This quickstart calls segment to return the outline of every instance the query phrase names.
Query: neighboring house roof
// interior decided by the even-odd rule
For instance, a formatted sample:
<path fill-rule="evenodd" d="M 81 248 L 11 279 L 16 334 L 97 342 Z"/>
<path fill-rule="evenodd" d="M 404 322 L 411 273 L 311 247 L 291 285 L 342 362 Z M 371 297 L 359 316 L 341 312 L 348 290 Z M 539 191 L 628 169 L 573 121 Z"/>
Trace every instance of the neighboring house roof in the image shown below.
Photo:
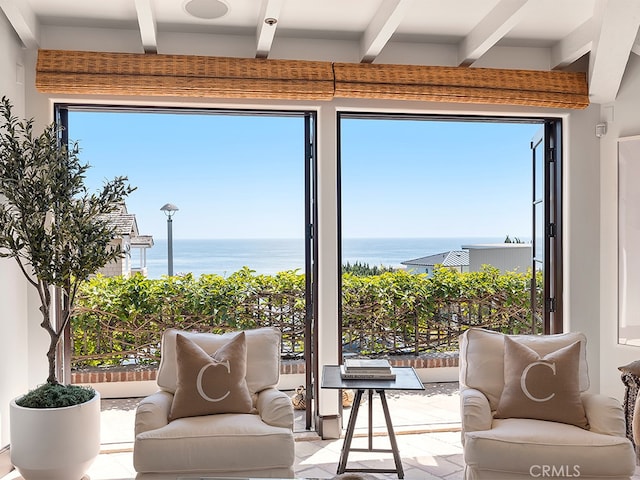
<path fill-rule="evenodd" d="M 433 266 L 438 264 L 447 267 L 469 266 L 469 252 L 465 250 L 456 250 L 454 251 L 444 252 L 414 259 L 401 262 L 401 264 L 409 266 Z"/>
<path fill-rule="evenodd" d="M 126 205 L 122 204 L 120 209 L 111 213 L 102 215 L 102 218 L 105 218 L 110 226 L 115 228 L 115 232 L 117 236 L 123 236 L 127 235 L 131 237 L 138 236 L 138 228 L 135 214 L 130 214 L 127 212 Z"/>
<path fill-rule="evenodd" d="M 137 224 L 135 215 L 131 214 L 111 214 L 107 216 L 110 225 L 114 226 L 116 234 L 121 235 L 128 235 L 133 236 L 137 234 L 138 232 Z"/>

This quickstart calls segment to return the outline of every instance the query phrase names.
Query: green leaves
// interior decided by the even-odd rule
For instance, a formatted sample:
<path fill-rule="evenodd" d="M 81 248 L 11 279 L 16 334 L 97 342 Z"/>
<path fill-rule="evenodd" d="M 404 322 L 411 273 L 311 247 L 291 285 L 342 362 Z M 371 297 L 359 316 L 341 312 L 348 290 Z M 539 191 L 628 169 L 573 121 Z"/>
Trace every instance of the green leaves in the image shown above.
<path fill-rule="evenodd" d="M 37 289 L 41 300 L 42 326 L 50 335 L 48 383 L 55 383 L 55 351 L 61 333 L 67 325 L 78 287 L 86 278 L 122 255 L 121 249 L 110 245 L 116 233 L 104 216 L 120 208 L 126 196 L 135 189 L 128 186 L 126 177 L 117 177 L 103 186 L 102 190 L 94 194 L 88 194 L 84 182 L 88 166 L 79 161 L 77 144 L 70 148 L 61 142 L 62 134 L 61 127 L 55 124 L 48 126 L 39 135 L 33 134 L 33 120 L 19 120 L 13 115 L 11 102 L 4 96 L 0 101 L 0 243 L 0 256 L 16 260 L 29 283 Z M 62 292 L 62 313 L 55 325 L 51 318 L 52 302 L 51 287 L 59 287 Z"/>
<path fill-rule="evenodd" d="M 118 249 L 107 247 L 115 234 L 103 216 L 116 210 L 133 189 L 127 185 L 126 177 L 118 177 L 105 184 L 102 190 L 94 194 L 87 194 L 84 180 L 88 165 L 80 163 L 77 147 L 70 149 L 60 143 L 61 128 L 51 124 L 38 137 L 33 134 L 33 121 L 20 121 L 10 113 L 12 106 L 7 98 L 3 97 L 0 103 L 0 114 L 4 121 L 0 128 L 0 193 L 6 200 L 0 207 L 0 247 L 3 256 L 16 258 L 31 273 L 46 284 L 64 287 L 84 279 L 123 254 Z"/>
<path fill-rule="evenodd" d="M 95 395 L 95 391 L 90 387 L 76 385 L 44 384 L 32 390 L 16 401 L 17 405 L 27 408 L 38 408 L 42 409 L 67 407 L 84 403 L 92 399 Z"/>
<path fill-rule="evenodd" d="M 79 295 L 73 323 L 74 353 L 79 362 L 89 365 L 102 364 L 117 364 L 129 358 L 116 352 L 127 352 L 137 363 L 157 362 L 161 334 L 167 328 L 221 332 L 229 330 L 254 328 L 267 325 L 276 325 L 282 328 L 286 347 L 293 355 L 299 352 L 299 342 L 293 337 L 304 330 L 305 305 L 304 296 L 304 275 L 291 271 L 281 272 L 274 276 L 257 275 L 247 266 L 225 278 L 219 275 L 202 275 L 196 279 L 192 274 L 152 279 L 136 276 L 130 278 L 97 276 L 84 283 Z"/>
<path fill-rule="evenodd" d="M 283 354 L 298 355 L 303 351 L 305 319 L 305 276 L 297 271 L 286 271 L 271 275 L 258 275 L 247 266 L 227 277 L 213 275 L 164 277 L 157 280 L 136 276 L 130 278 L 98 276 L 83 284 L 73 325 L 74 345 L 74 364 L 79 365 L 117 365 L 122 362 L 153 363 L 159 361 L 161 332 L 168 328 L 219 332 L 268 326 L 278 326 L 283 334 Z M 342 279 L 343 343 L 345 350 L 366 354 L 392 354 L 457 349 L 457 336 L 470 326 L 481 326 L 511 333 L 531 330 L 530 273 L 501 272 L 488 266 L 479 272 L 462 273 L 444 268 L 437 268 L 433 276 L 416 275 L 401 271 L 365 276 L 344 273 Z"/>

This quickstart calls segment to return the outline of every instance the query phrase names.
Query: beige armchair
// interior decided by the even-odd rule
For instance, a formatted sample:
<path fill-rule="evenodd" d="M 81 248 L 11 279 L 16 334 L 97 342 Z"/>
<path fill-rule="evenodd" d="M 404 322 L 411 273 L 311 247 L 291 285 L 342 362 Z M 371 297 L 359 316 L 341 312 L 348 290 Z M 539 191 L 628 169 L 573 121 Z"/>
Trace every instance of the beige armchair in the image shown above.
<path fill-rule="evenodd" d="M 587 393 L 589 386 L 586 358 L 586 337 L 578 333 L 544 336 L 508 336 L 487 330 L 472 328 L 460 336 L 460 387 L 462 430 L 466 480 L 504 480 L 544 478 L 629 479 L 635 472 L 635 456 L 632 444 L 625 436 L 625 421 L 622 408 L 617 400 L 599 394 Z"/>
<path fill-rule="evenodd" d="M 161 360 L 157 380 L 159 391 L 141 401 L 136 412 L 133 460 L 138 479 L 144 480 L 211 477 L 243 477 L 292 478 L 294 460 L 293 409 L 289 396 L 275 388 L 279 378 L 280 366 L 280 332 L 272 327 L 243 331 L 241 346 L 238 332 L 221 335 L 205 333 L 191 333 L 169 330 L 162 335 Z M 224 382 L 239 370 L 234 362 L 246 357 L 246 376 L 233 379 L 232 386 L 215 392 L 221 383 L 217 378 L 207 385 L 205 376 L 222 372 Z M 199 367 L 191 376 L 191 371 L 198 361 L 210 361 L 210 356 L 221 361 Z M 188 391 L 190 382 L 196 379 L 195 391 Z M 211 408 L 217 413 L 201 414 Z"/>

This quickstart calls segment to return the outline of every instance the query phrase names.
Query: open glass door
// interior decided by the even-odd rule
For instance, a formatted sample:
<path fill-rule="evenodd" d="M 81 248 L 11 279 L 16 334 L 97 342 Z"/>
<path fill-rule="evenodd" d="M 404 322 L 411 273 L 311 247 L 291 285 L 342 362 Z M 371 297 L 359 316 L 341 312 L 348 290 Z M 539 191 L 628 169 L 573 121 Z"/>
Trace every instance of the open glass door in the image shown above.
<path fill-rule="evenodd" d="M 315 389 L 319 388 L 319 382 L 315 381 L 318 377 L 317 355 L 313 354 L 317 351 L 317 324 L 316 320 L 318 310 L 317 301 L 317 292 L 318 264 L 316 260 L 318 256 L 317 236 L 314 231 L 317 224 L 317 167 L 315 117 L 310 113 L 305 113 L 305 223 L 306 227 L 305 236 L 305 302 L 305 343 L 304 347 L 305 357 L 305 379 L 307 395 L 305 401 L 305 429 L 312 430 L 313 420 L 317 416 L 318 404 L 312 400 L 318 397 L 318 393 Z"/>
<path fill-rule="evenodd" d="M 533 243 L 532 256 L 531 303 L 532 309 L 532 333 L 554 334 L 562 332 L 562 296 L 561 201 L 561 184 L 560 139 L 561 129 L 559 120 L 548 120 L 531 141 L 533 173 L 532 204 L 532 237 Z"/>

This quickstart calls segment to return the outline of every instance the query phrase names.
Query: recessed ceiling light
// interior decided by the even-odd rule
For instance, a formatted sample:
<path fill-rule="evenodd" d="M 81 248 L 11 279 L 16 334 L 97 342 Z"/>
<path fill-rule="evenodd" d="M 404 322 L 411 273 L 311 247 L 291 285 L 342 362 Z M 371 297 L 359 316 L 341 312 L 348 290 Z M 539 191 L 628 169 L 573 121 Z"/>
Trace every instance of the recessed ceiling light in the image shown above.
<path fill-rule="evenodd" d="M 186 12 L 195 17 L 203 19 L 215 19 L 220 18 L 227 14 L 229 10 L 227 3 L 221 0 L 190 0 L 185 3 L 184 8 Z"/>

